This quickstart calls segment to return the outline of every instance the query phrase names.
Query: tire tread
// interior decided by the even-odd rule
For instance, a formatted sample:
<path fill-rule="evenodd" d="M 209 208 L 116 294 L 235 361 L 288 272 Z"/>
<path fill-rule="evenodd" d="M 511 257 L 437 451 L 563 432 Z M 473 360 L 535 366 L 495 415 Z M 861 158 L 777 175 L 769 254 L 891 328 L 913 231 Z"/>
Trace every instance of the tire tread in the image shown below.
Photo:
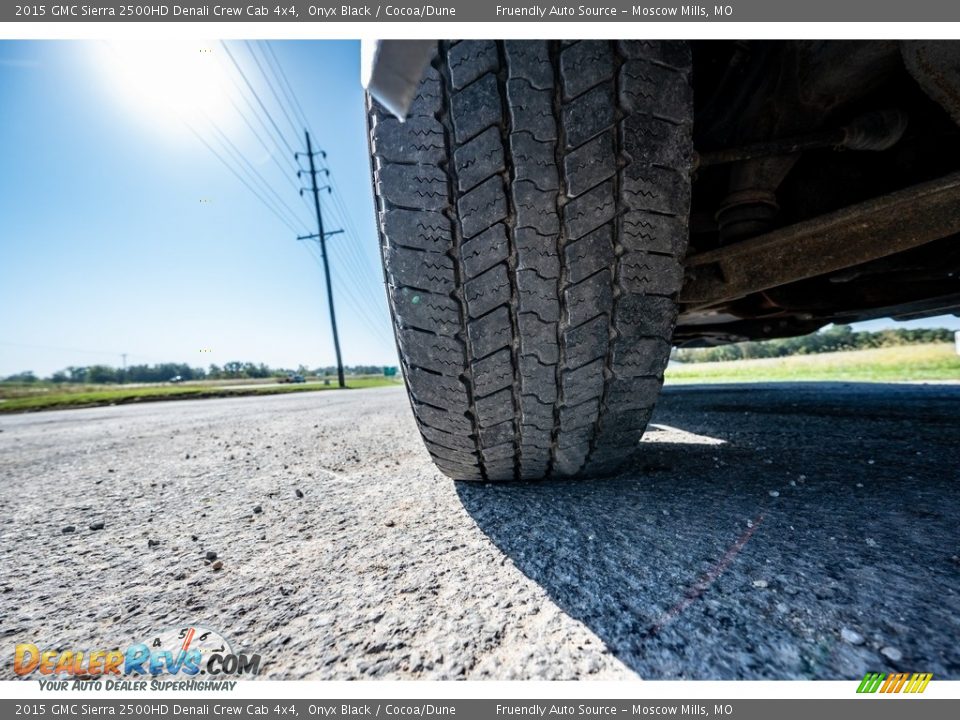
<path fill-rule="evenodd" d="M 617 470 L 635 451 L 658 394 L 669 353 L 686 244 L 690 191 L 692 97 L 689 48 L 683 42 L 464 41 L 442 45 L 416 96 L 407 122 L 399 123 L 370 101 L 368 114 L 381 239 L 390 305 L 411 402 L 425 444 L 439 470 L 458 480 L 504 480 L 603 474 Z"/>

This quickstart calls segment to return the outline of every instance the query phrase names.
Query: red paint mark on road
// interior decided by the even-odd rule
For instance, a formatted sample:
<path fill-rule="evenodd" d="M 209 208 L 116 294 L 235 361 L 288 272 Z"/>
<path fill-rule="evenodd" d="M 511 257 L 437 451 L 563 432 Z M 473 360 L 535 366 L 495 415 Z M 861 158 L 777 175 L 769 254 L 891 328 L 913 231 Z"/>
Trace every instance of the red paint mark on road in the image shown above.
<path fill-rule="evenodd" d="M 727 569 L 749 540 L 764 519 L 762 512 L 751 525 L 727 550 L 717 563 L 695 583 L 686 590 L 684 597 L 660 617 L 648 633 L 649 636 L 657 635 L 666 625 L 671 623 L 693 603 L 703 595 L 710 587 Z"/>

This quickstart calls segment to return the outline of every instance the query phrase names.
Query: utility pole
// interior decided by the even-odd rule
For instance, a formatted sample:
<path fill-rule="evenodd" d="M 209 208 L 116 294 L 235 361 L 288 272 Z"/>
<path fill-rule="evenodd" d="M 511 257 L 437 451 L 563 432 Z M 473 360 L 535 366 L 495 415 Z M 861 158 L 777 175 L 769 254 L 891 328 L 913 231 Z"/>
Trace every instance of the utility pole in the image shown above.
<path fill-rule="evenodd" d="M 341 388 L 345 388 L 345 381 L 335 314 L 334 303 L 326 244 L 327 237 L 344 232 L 340 230 L 325 232 L 319 198 L 320 191 L 324 189 L 333 192 L 329 185 L 318 187 L 317 182 L 317 172 L 314 159 L 316 154 L 326 155 L 323 151 L 313 152 L 309 131 L 304 130 L 307 150 L 305 154 L 309 160 L 309 173 L 311 180 L 311 189 L 318 226 L 318 233 L 308 235 L 298 236 L 297 240 L 309 240 L 316 239 L 319 244 L 323 263 L 329 309 L 338 373 L 338 383 Z M 297 160 L 302 153 L 298 153 L 295 156 Z M 323 170 L 327 175 L 329 175 L 329 170 Z"/>
<path fill-rule="evenodd" d="M 122 358 L 123 372 L 123 378 L 122 382 L 126 382 L 126 368 L 127 362 L 126 364 L 127 353 L 121 353 Z"/>

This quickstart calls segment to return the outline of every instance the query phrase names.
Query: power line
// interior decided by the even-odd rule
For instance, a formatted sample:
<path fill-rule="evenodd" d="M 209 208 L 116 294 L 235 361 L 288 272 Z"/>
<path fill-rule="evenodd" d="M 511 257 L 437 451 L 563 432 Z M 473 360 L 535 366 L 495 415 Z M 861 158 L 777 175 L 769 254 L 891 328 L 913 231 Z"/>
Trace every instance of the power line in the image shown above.
<path fill-rule="evenodd" d="M 296 152 L 279 128 L 279 127 L 245 73 L 225 42 L 221 41 L 221 44 L 235 67 L 273 127 L 291 155 L 296 155 Z"/>
<path fill-rule="evenodd" d="M 347 283 L 340 283 L 338 294 L 343 293 L 349 297 L 355 310 L 368 329 L 378 340 L 388 345 L 392 344 L 392 339 L 388 336 L 376 321 L 368 312 L 364 302 L 358 299 L 351 289 L 351 285 Z M 265 198 L 246 182 L 224 158 L 198 134 L 194 128 L 190 126 L 191 130 L 211 151 L 255 196 L 293 231 L 297 232 L 296 228 L 292 225 L 270 205 Z M 308 250 L 315 261 L 321 264 L 323 260 L 307 245 Z M 367 288 L 362 283 L 360 287 Z"/>
<path fill-rule="evenodd" d="M 375 285 L 383 285 L 379 267 L 371 266 L 369 257 L 360 252 L 360 235 L 342 199 L 336 179 L 332 177 L 328 163 L 322 163 L 322 169 L 330 178 L 327 198 L 332 200 L 326 207 L 332 217 L 340 221 L 342 228 L 351 235 L 353 242 L 335 243 L 335 248 L 323 248 L 319 258 L 309 245 L 310 254 L 317 263 L 329 266 L 333 256 L 339 257 L 341 265 L 349 270 L 360 282 L 338 282 L 335 294 L 348 296 L 358 316 L 377 339 L 389 345 L 394 341 L 384 332 L 388 327 L 381 319 L 386 317 L 386 294 L 372 291 L 370 280 Z M 277 105 L 290 125 L 295 125 L 291 115 L 297 117 L 309 131 L 310 124 L 288 77 L 270 43 L 260 41 L 260 51 L 265 63 L 260 63 L 252 45 L 247 41 L 248 51 L 256 64 L 261 76 L 270 88 Z M 341 279 L 342 275 L 335 266 L 330 272 L 332 276 Z M 274 89 L 277 84 L 284 98 Z M 325 158 L 325 154 L 319 153 L 317 159 Z M 249 78 L 245 78 L 248 86 L 252 88 Z M 317 207 L 318 216 L 324 211 Z M 265 108 L 264 103 L 258 98 L 260 105 Z M 270 69 L 269 76 L 264 64 Z"/>
<path fill-rule="evenodd" d="M 191 124 L 184 121 L 187 126 L 202 144 L 207 147 L 220 162 L 270 210 L 275 215 L 288 227 L 295 233 L 300 231 L 292 224 L 278 211 L 241 175 L 213 148 Z"/>
<path fill-rule="evenodd" d="M 356 312 L 356 317 L 374 340 L 387 346 L 392 345 L 394 341 L 388 329 L 374 319 L 370 315 L 356 300 L 349 289 L 349 284 L 338 282 L 335 292 L 336 298 L 346 300 Z M 336 281 L 340 279 L 335 269 L 332 274 Z M 320 265 L 321 259 L 315 255 L 314 260 Z"/>
<path fill-rule="evenodd" d="M 286 144 L 282 133 L 278 142 L 275 126 L 273 130 L 268 122 L 256 108 L 247 93 L 228 68 L 227 74 L 238 93 L 274 146 L 279 152 L 282 157 L 292 164 L 285 168 L 281 165 L 272 152 L 268 151 L 277 163 L 284 175 L 288 173 L 290 167 L 296 168 L 296 164 L 290 154 L 282 146 Z M 245 113 L 228 94 L 232 105 L 248 126 L 252 129 L 252 124 Z"/>
<path fill-rule="evenodd" d="M 359 301 L 352 291 L 349 282 L 338 282 L 335 295 L 343 295 L 350 301 L 350 305 L 356 312 L 358 317 L 368 330 L 376 339 L 389 345 L 393 342 L 388 333 L 384 332 L 385 328 L 380 325 L 367 311 L 363 303 Z M 304 246 L 318 266 L 322 268 L 322 260 L 312 245 L 306 244 Z M 334 264 L 331 273 L 338 281 L 343 279 L 338 272 Z"/>
<path fill-rule="evenodd" d="M 382 278 L 379 265 L 369 265 L 369 258 L 359 251 L 361 244 L 361 236 L 353 222 L 352 215 L 344 204 L 337 180 L 336 175 L 330 174 L 331 193 L 327 197 L 331 199 L 331 215 L 337 216 L 346 229 L 348 233 L 353 235 L 354 242 L 346 244 L 359 264 L 363 268 L 362 273 L 366 274 L 372 270 L 373 276 L 378 282 Z M 324 168 L 329 174 L 329 164 L 324 164 Z"/>
<path fill-rule="evenodd" d="M 361 250 L 359 235 L 354 231 L 349 231 L 348 237 L 351 241 L 337 244 L 338 249 L 342 250 L 344 256 L 354 269 L 358 276 L 367 279 L 370 283 L 364 285 L 364 289 L 374 305 L 383 310 L 386 310 L 385 296 L 372 290 L 371 285 L 375 287 L 383 285 L 382 270 L 378 264 L 370 265 L 370 259 Z M 340 221 L 350 228 L 352 227 L 349 214 L 341 210 L 333 214 L 334 217 L 340 215 Z"/>
<path fill-rule="evenodd" d="M 245 41 L 248 52 L 253 59 L 262 76 L 267 80 L 267 86 L 277 103 L 277 105 L 292 128 L 294 135 L 298 132 L 297 124 L 292 120 L 283 103 L 280 99 L 275 87 L 274 83 L 270 82 L 266 72 L 261 64 L 259 59 L 254 51 L 254 47 L 249 40 Z M 277 84 L 280 84 L 278 77 Z"/>
<path fill-rule="evenodd" d="M 247 88 L 253 94 L 263 113 L 259 113 L 242 86 L 231 76 L 231 80 L 245 103 L 276 148 L 280 151 L 280 155 L 293 164 L 289 167 L 297 168 L 297 164 L 289 154 L 280 146 L 285 146 L 288 152 L 293 150 L 254 88 L 252 83 L 243 72 L 235 58 L 231 55 L 225 44 L 221 41 L 235 68 L 242 76 Z M 255 129 L 246 114 L 231 97 L 230 102 L 280 170 L 283 176 L 292 186 L 294 190 L 299 190 L 298 186 L 294 183 L 288 172 Z M 259 69 L 267 85 L 273 90 L 270 80 L 265 74 L 261 66 L 257 63 Z M 303 195 L 298 194 L 307 210 L 312 211 L 309 203 Z M 289 117 L 281 102 L 279 107 L 289 121 Z M 248 49 L 251 55 L 256 59 L 249 47 L 248 41 Z M 263 119 L 263 114 L 267 115 L 267 121 Z M 296 128 L 292 125 L 296 134 Z"/>
<path fill-rule="evenodd" d="M 304 111 L 282 66 L 279 59 L 274 51 L 271 43 L 265 41 L 261 41 L 261 45 L 267 48 L 269 55 L 272 59 L 275 67 L 279 74 L 285 86 L 286 90 L 289 90 L 289 95 L 292 99 L 292 104 L 302 124 L 309 129 L 310 124 Z"/>
<path fill-rule="evenodd" d="M 234 153 L 234 157 L 238 158 L 247 168 L 248 176 L 257 178 L 265 189 L 272 194 L 279 206 L 283 208 L 289 213 L 289 217 L 298 222 L 306 228 L 306 224 L 263 176 L 250 161 L 222 131 L 216 124 L 208 118 L 212 128 L 226 146 Z"/>
<path fill-rule="evenodd" d="M 343 195 L 341 191 L 336 177 L 331 177 L 331 184 L 333 188 L 332 197 L 333 203 L 342 216 L 344 223 L 353 235 L 356 242 L 355 247 L 360 247 L 360 240 L 361 236 L 354 224 L 352 216 L 346 207 L 343 200 Z M 374 276 L 379 279 L 381 276 L 379 265 L 371 266 L 367 265 L 369 258 L 360 254 L 363 264 L 374 271 Z"/>
<path fill-rule="evenodd" d="M 298 189 L 297 184 L 289 177 L 289 168 L 285 168 L 280 162 L 274 153 L 259 133 L 246 115 L 231 96 L 230 101 L 234 108 L 263 148 L 272 161 L 276 164 L 282 175 L 292 186 L 294 190 Z M 269 135 L 269 129 L 267 134 Z"/>
<path fill-rule="evenodd" d="M 53 350 L 63 352 L 70 352 L 84 354 L 107 355 L 115 356 L 120 355 L 125 355 L 133 358 L 150 359 L 150 357 L 137 354 L 124 353 L 113 351 L 71 348 L 38 344 L 18 343 L 6 341 L 0 341 L 0 345 L 36 349 Z"/>
<path fill-rule="evenodd" d="M 317 136 L 310 124 L 285 71 L 270 43 L 260 40 L 261 52 L 286 99 L 294 115 L 298 115 L 307 130 Z M 321 169 L 326 170 L 332 187 L 332 195 L 334 206 L 338 208 L 343 222 L 359 241 L 359 234 L 354 226 L 352 218 L 342 201 L 338 183 L 335 176 L 330 175 L 329 168 L 329 163 L 321 162 Z M 257 62 L 258 68 L 273 93 L 278 105 L 293 128 L 294 124 L 282 101 L 273 89 L 273 85 L 268 77 L 261 64 Z M 256 62 L 256 57 L 250 42 L 246 41 L 249 51 Z M 268 59 L 267 51 L 272 57 L 273 63 Z M 267 52 L 263 51 L 262 47 L 266 47 Z"/>
<path fill-rule="evenodd" d="M 297 225 L 307 225 L 244 153 L 208 115 L 203 115 L 214 135 L 209 140 L 192 123 L 180 118 L 191 132 L 258 200 L 265 207 L 294 233 L 299 232 Z M 356 242 L 341 244 L 336 253 L 343 263 L 361 282 L 339 282 L 337 295 L 343 294 L 349 297 L 357 316 L 378 340 L 390 343 L 379 320 L 384 299 L 371 292 L 369 282 L 371 269 L 367 259 L 358 251 L 359 234 L 341 198 L 338 185 L 331 181 L 330 192 L 336 191 L 329 209 L 341 222 L 350 232 Z M 280 155 L 297 168 L 296 153 L 247 74 L 225 42 L 221 42 L 227 57 L 243 81 L 242 86 L 228 69 L 227 73 L 241 98 Z M 266 52 L 261 48 L 262 62 L 249 41 L 245 44 L 249 53 L 284 117 L 296 133 L 296 124 L 290 115 L 298 116 L 307 127 L 309 122 L 290 81 L 271 46 L 265 42 Z M 229 93 L 228 97 L 232 106 L 288 182 L 297 189 L 287 170 L 258 131 L 250 117 Z M 338 365 L 342 366 L 333 308 L 334 296 L 330 276 L 342 277 L 340 273 L 330 271 L 327 250 L 323 242 L 320 257 L 307 245 L 313 260 L 324 263 Z M 315 210 L 322 240 L 333 233 L 323 234 L 322 215 L 316 183 L 316 173 L 322 171 L 329 175 L 329 168 L 317 169 L 314 164 L 315 155 L 310 148 L 311 176 L 314 187 Z M 272 73 L 275 83 L 269 78 L 264 62 Z M 274 88 L 278 85 L 287 105 Z M 300 195 L 309 210 L 311 205 Z M 256 106 L 249 98 L 252 93 Z"/>
<path fill-rule="evenodd" d="M 297 165 L 284 151 L 281 146 L 285 141 L 282 135 L 278 143 L 275 133 L 271 132 L 271 128 L 258 111 L 244 91 L 242 86 L 230 75 L 231 81 L 241 97 L 275 148 L 280 151 L 281 157 L 286 157 L 291 164 L 285 167 L 257 130 L 247 115 L 232 97 L 228 95 L 229 100 L 234 109 L 244 122 L 270 158 L 280 171 L 281 175 L 292 187 L 296 191 L 300 191 L 297 185 L 291 178 L 289 172 L 291 167 L 296 169 Z M 307 210 L 311 210 L 309 203 L 302 195 L 299 195 Z"/>
<path fill-rule="evenodd" d="M 265 41 L 260 41 L 261 52 L 294 115 L 298 116 L 305 128 L 316 135 L 308 120 L 290 81 L 271 44 Z M 344 205 L 338 183 L 334 176 L 330 176 L 330 181 L 334 206 L 339 210 L 342 224 L 354 235 L 355 241 L 359 242 L 360 236 L 356 229 L 351 215 Z M 274 92 L 274 96 L 289 122 L 293 125 L 279 97 Z M 259 63 L 258 67 L 272 90 L 273 87 Z M 329 163 L 322 163 L 323 169 L 329 170 Z M 248 48 L 251 44 L 247 40 Z M 347 246 L 354 247 L 353 243 Z"/>
<path fill-rule="evenodd" d="M 241 175 L 237 171 L 197 130 L 194 126 L 180 114 L 179 119 L 216 158 L 273 213 L 283 222 L 295 232 L 298 230 L 274 207 Z M 116 51 L 111 46 L 106 46 L 114 52 L 116 56 Z M 229 50 L 224 46 L 229 55 Z M 119 62 L 119 57 L 115 59 Z"/>
<path fill-rule="evenodd" d="M 349 260 L 349 264 L 352 271 L 356 273 L 359 277 L 369 277 L 369 266 L 356 254 L 357 252 L 353 243 L 347 243 L 347 249 L 354 253 L 346 255 Z M 287 102 L 292 105 L 297 105 L 302 116 L 303 114 L 302 107 L 293 92 L 288 80 L 283 72 L 282 68 L 277 60 L 278 64 L 278 70 L 273 74 L 279 84 L 285 82 L 290 89 L 290 93 L 284 93 L 287 97 Z M 362 294 L 365 296 L 365 300 L 367 304 L 371 303 L 375 306 L 383 307 L 382 299 L 378 300 L 376 296 L 370 292 L 366 283 L 361 283 L 360 286 L 363 290 Z M 343 207 L 342 201 L 337 198 L 338 202 L 336 206 L 341 216 L 341 220 L 349 227 L 354 228 L 352 220 Z M 351 292 L 350 294 L 359 308 L 363 311 L 365 318 L 369 320 L 370 316 L 366 312 L 364 305 L 365 303 L 356 301 L 356 296 Z M 292 123 L 289 113 L 287 113 L 279 97 L 274 92 L 274 98 L 276 99 L 288 121 Z M 270 78 L 266 76 L 266 72 L 262 64 L 257 63 L 258 68 L 265 81 L 270 85 Z M 235 108 L 240 112 L 248 126 L 252 125 L 246 117 L 234 103 Z M 252 84 L 249 77 L 246 79 L 248 86 L 252 88 Z M 252 49 L 253 48 L 249 48 L 252 57 L 257 61 Z M 274 128 L 279 134 L 279 130 L 274 122 Z M 249 102 L 247 101 L 248 106 L 255 110 Z M 268 51 L 273 49 L 267 45 Z M 264 146 L 262 138 L 258 138 Z M 262 108 L 266 109 L 261 100 Z M 358 234 L 353 230 L 354 237 Z M 344 287 L 351 287 L 349 284 Z M 381 331 L 376 334 L 383 334 Z M 277 162 L 275 157 L 273 161 Z M 248 98 L 244 97 L 245 101 Z M 258 116 L 258 119 L 262 121 Z M 274 58 L 276 59 L 275 53 Z"/>

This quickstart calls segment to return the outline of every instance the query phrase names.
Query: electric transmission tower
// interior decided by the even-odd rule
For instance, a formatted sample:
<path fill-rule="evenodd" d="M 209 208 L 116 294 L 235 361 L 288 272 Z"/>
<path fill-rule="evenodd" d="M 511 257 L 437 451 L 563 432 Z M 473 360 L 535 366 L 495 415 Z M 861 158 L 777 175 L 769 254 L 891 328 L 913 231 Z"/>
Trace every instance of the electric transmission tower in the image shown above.
<path fill-rule="evenodd" d="M 305 131 L 306 153 L 295 153 L 295 158 L 298 162 L 301 156 L 306 156 L 309 161 L 309 170 L 297 171 L 298 178 L 305 173 L 310 176 L 311 188 L 301 188 L 300 193 L 306 191 L 312 193 L 319 232 L 311 234 L 298 236 L 297 240 L 316 240 L 319 245 L 324 271 L 332 332 L 337 364 L 339 387 L 345 388 L 344 371 L 342 361 L 336 319 L 328 255 L 326 248 L 326 239 L 331 236 L 342 233 L 342 229 L 325 232 L 319 195 L 322 190 L 327 190 L 329 194 L 333 191 L 329 184 L 318 188 L 317 179 L 318 172 L 322 172 L 329 177 L 329 170 L 325 169 L 318 171 L 315 165 L 315 156 L 327 157 L 324 151 L 313 151 L 309 132 Z"/>

